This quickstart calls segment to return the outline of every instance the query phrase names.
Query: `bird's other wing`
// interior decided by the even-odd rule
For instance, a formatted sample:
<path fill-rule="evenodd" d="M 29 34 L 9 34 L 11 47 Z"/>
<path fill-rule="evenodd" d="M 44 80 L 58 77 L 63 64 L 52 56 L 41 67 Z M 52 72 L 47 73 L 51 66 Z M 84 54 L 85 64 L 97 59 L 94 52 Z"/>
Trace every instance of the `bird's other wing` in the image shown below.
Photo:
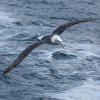
<path fill-rule="evenodd" d="M 51 38 L 48 38 L 44 39 L 33 44 L 27 47 L 18 57 L 7 69 L 3 72 L 3 75 L 9 72 L 10 71 L 22 62 L 22 60 L 26 58 L 29 54 L 29 53 L 33 52 L 31 51 L 33 50 L 39 46 L 51 40 L 49 39 Z"/>
<path fill-rule="evenodd" d="M 93 18 L 85 18 L 87 19 L 79 20 L 74 22 L 70 22 L 66 24 L 60 26 L 51 34 L 55 34 L 60 35 L 67 29 L 72 26 L 80 23 L 92 21 L 97 19 Z"/>

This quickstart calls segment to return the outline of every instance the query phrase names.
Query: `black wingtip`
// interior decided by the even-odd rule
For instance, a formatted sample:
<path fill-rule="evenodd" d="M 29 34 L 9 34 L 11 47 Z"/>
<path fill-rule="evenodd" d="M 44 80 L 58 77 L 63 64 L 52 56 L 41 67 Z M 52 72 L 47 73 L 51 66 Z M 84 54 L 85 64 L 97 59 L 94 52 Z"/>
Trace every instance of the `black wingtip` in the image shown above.
<path fill-rule="evenodd" d="M 89 18 L 87 20 L 91 21 L 94 20 L 98 20 L 95 18 Z"/>
<path fill-rule="evenodd" d="M 6 74 L 5 70 L 2 75 L 5 75 Z"/>
<path fill-rule="evenodd" d="M 3 75 L 7 74 L 8 72 L 5 70 L 3 73 Z"/>
<path fill-rule="evenodd" d="M 11 71 L 14 67 L 13 65 L 15 64 L 13 64 L 7 68 L 3 73 L 3 75 L 4 75 Z"/>

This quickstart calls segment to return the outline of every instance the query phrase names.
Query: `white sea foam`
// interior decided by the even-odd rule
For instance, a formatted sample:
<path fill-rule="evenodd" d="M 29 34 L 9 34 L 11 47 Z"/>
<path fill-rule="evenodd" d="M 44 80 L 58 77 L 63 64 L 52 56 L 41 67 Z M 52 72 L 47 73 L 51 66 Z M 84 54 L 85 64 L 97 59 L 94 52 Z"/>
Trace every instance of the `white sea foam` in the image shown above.
<path fill-rule="evenodd" d="M 5 12 L 1 11 L 0 12 L 0 21 L 5 22 L 13 22 L 14 20 L 15 19 L 11 18 L 12 14 L 10 13 Z"/>
<path fill-rule="evenodd" d="M 87 81 L 83 83 L 83 85 L 73 88 L 69 90 L 65 91 L 61 93 L 56 93 L 51 95 L 51 96 L 59 99 L 68 100 L 100 100 L 100 81 L 93 81 L 92 79 L 88 79 Z"/>
<path fill-rule="evenodd" d="M 3 8 L 0 8 L 0 27 L 1 25 L 0 29 L 1 27 L 0 31 L 0 48 L 3 49 L 1 47 L 6 47 L 3 45 L 6 45 L 7 41 L 6 40 L 13 36 L 13 35 L 8 32 L 7 29 L 4 28 L 3 30 L 3 27 L 7 27 L 11 26 L 9 25 L 13 23 L 12 22 L 16 21 L 16 19 L 12 18 L 12 13 L 10 13 L 3 11 Z"/>

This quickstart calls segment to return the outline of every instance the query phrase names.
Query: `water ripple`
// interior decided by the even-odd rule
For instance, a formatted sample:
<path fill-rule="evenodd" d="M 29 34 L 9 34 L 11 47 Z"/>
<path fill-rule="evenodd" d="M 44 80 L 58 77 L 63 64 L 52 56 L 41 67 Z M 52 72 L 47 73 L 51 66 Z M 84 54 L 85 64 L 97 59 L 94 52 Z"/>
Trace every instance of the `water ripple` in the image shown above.
<path fill-rule="evenodd" d="M 58 51 L 54 53 L 53 52 L 52 57 L 56 60 L 64 60 L 69 59 L 73 59 L 77 58 L 77 56 L 72 54 L 66 54 L 62 52 Z"/>

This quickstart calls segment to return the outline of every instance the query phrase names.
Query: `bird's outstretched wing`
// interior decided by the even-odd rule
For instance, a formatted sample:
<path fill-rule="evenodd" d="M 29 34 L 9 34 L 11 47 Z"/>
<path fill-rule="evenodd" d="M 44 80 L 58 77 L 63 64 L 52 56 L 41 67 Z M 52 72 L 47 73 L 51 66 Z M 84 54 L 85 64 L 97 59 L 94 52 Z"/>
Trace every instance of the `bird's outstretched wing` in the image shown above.
<path fill-rule="evenodd" d="M 49 38 L 45 38 L 47 39 L 44 39 L 40 41 L 36 42 L 36 43 L 29 46 L 23 51 L 13 63 L 4 71 L 3 75 L 9 72 L 10 71 L 22 62 L 22 60 L 26 58 L 29 54 L 31 51 L 32 53 L 32 49 L 33 50 L 39 46 L 51 40 Z"/>
<path fill-rule="evenodd" d="M 67 29 L 72 26 L 80 23 L 92 21 L 97 19 L 93 18 L 85 18 L 87 19 L 79 20 L 74 22 L 70 22 L 66 24 L 60 26 L 51 34 L 55 34 L 60 35 Z"/>

